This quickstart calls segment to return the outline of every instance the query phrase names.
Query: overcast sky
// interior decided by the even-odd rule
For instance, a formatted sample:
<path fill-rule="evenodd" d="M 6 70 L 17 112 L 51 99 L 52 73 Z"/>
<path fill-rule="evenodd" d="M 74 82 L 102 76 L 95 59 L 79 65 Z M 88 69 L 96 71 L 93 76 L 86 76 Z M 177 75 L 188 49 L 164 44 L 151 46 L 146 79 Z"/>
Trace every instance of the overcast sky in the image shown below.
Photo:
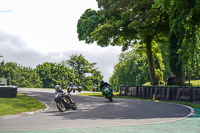
<path fill-rule="evenodd" d="M 24 66 L 29 66 L 35 68 L 38 64 L 42 64 L 44 62 L 48 62 L 61 63 L 62 60 L 68 60 L 72 54 L 81 54 L 91 63 L 97 63 L 97 66 L 104 76 L 104 80 L 108 82 L 108 78 L 113 74 L 114 65 L 118 62 L 118 56 L 121 51 L 121 47 L 111 47 L 111 46 L 103 48 L 98 46 L 94 43 L 89 45 L 84 43 L 84 41 L 79 41 L 77 36 L 77 22 L 80 17 L 86 9 L 90 8 L 97 11 L 97 5 L 96 0 L 0 0 L 0 55 L 4 55 L 0 59 L 0 61 L 4 60 L 6 62 L 15 62 Z"/>

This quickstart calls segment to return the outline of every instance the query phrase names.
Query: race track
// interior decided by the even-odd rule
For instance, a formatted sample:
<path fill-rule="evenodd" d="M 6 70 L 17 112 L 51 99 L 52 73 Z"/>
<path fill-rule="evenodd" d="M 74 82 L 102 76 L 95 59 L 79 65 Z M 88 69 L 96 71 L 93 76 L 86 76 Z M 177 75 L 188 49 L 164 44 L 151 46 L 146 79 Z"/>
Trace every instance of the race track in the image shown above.
<path fill-rule="evenodd" d="M 68 110 L 64 112 L 59 112 L 55 105 L 54 98 L 54 90 L 32 89 L 19 89 L 19 92 L 26 94 L 35 98 L 45 103 L 48 107 L 45 111 L 35 114 L 17 117 L 0 119 L 0 131 L 31 131 L 59 129 L 79 128 L 98 127 L 122 126 L 129 125 L 134 125 L 156 123 L 160 123 L 174 121 L 182 119 L 191 114 L 191 108 L 179 105 L 159 102 L 145 101 L 128 99 L 114 98 L 114 102 L 110 102 L 106 99 L 102 97 L 92 97 L 84 96 L 72 95 L 72 98 L 77 102 L 78 106 L 78 110 Z"/>

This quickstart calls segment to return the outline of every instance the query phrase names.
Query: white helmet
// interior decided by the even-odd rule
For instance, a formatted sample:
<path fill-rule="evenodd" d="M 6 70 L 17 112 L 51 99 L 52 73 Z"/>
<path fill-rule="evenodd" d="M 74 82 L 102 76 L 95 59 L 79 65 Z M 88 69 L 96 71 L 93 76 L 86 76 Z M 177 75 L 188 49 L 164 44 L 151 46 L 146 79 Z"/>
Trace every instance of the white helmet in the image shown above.
<path fill-rule="evenodd" d="M 56 91 L 58 89 L 60 89 L 60 87 L 61 86 L 57 85 L 55 87 Z"/>

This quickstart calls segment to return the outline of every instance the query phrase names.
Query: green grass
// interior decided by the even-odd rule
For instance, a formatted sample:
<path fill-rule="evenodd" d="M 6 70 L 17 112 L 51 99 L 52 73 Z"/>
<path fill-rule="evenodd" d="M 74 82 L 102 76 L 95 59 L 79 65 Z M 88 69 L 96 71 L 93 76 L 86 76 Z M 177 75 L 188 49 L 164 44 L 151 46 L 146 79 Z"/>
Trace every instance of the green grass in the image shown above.
<path fill-rule="evenodd" d="M 184 102 L 174 101 L 163 101 L 161 102 L 166 102 L 173 103 L 180 104 L 192 107 L 193 108 L 199 108 L 200 110 L 200 104 L 196 104 L 188 102 Z"/>
<path fill-rule="evenodd" d="M 43 109 L 45 108 L 45 105 L 37 100 L 31 97 L 27 96 L 23 94 L 18 93 L 16 98 L 0 98 L 0 116 L 6 115 L 15 114 L 23 112 L 34 111 L 34 110 Z"/>
<path fill-rule="evenodd" d="M 155 100 L 158 102 L 165 102 L 179 104 L 185 105 L 195 108 L 200 108 L 200 104 L 194 104 L 189 102 L 185 102 L 173 101 L 165 101 L 161 100 L 163 101 Z M 148 99 L 138 98 L 126 96 L 119 96 L 119 92 L 114 92 L 114 98 L 121 98 L 134 99 L 139 100 L 154 101 L 152 99 Z M 103 97 L 102 93 L 81 93 L 83 94 L 79 94 L 77 95 L 88 96 L 92 96 Z"/>
<path fill-rule="evenodd" d="M 88 96 L 92 96 L 103 97 L 102 93 L 100 92 L 96 93 L 84 93 L 78 94 L 76 95 Z M 113 92 L 114 95 L 118 95 L 120 93 L 118 92 Z"/>
<path fill-rule="evenodd" d="M 200 86 L 200 80 L 192 80 L 191 79 L 190 84 L 195 87 L 196 86 Z M 186 84 L 189 84 L 189 81 L 185 81 Z"/>
<path fill-rule="evenodd" d="M 190 80 L 190 86 L 194 87 L 199 86 L 200 86 L 200 80 Z M 147 83 L 143 84 L 143 86 L 151 86 L 151 82 L 145 82 Z M 185 81 L 184 87 L 185 86 L 189 86 L 189 81 Z M 174 86 L 173 84 L 172 86 Z M 162 84 L 162 86 L 163 86 L 163 85 Z M 166 84 L 166 86 L 167 86 L 167 85 Z M 175 84 L 175 86 L 176 86 L 176 85 Z"/>
<path fill-rule="evenodd" d="M 147 83 L 143 84 L 143 86 L 151 86 L 151 82 L 145 82 Z"/>

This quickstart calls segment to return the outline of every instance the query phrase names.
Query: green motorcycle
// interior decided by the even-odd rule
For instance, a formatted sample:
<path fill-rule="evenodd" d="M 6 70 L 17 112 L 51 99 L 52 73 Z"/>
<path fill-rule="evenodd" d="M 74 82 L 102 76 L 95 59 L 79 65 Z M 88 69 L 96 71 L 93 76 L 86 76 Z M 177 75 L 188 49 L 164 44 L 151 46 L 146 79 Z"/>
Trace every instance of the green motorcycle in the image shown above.
<path fill-rule="evenodd" d="M 110 100 L 111 103 L 113 100 L 113 96 L 112 95 L 111 88 L 110 90 L 107 86 L 104 90 L 104 92 L 105 98 Z"/>

